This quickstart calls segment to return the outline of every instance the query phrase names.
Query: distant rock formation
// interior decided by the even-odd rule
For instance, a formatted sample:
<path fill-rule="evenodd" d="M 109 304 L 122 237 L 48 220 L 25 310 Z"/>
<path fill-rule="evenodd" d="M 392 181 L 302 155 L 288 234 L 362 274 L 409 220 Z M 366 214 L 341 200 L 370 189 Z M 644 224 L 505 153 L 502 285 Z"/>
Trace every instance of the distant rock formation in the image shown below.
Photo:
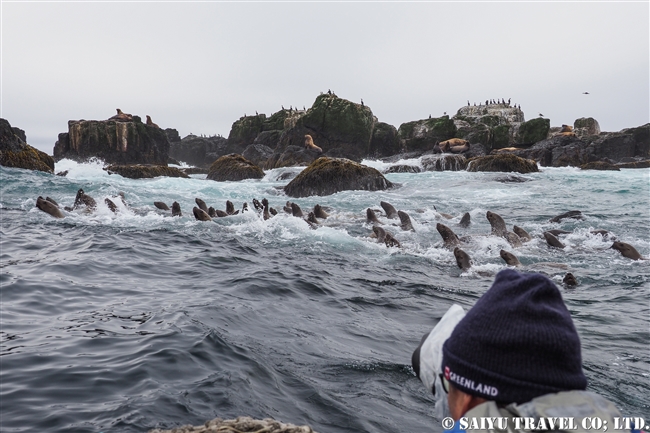
<path fill-rule="evenodd" d="M 66 158 L 78 161 L 84 161 L 94 157 L 102 159 L 107 163 L 120 164 L 147 164 L 166 165 L 168 160 L 170 145 L 167 135 L 162 129 L 144 124 L 138 116 L 132 116 L 132 121 L 105 120 L 101 121 L 93 120 L 88 121 L 82 120 L 76 121 L 72 120 L 68 122 L 68 132 L 59 134 L 58 140 L 54 147 L 54 157 L 56 161 Z"/>
<path fill-rule="evenodd" d="M 237 181 L 245 179 L 260 179 L 264 177 L 264 173 L 262 169 L 241 155 L 235 154 L 230 154 L 221 157 L 212 164 L 208 172 L 207 179 L 218 181 Z"/>
<path fill-rule="evenodd" d="M 190 177 L 183 171 L 177 168 L 158 165 L 110 165 L 104 168 L 109 174 L 118 174 L 126 178 L 134 179 L 151 178 L 162 176 L 188 178 Z"/>
<path fill-rule="evenodd" d="M 515 107 L 511 107 L 507 104 L 489 104 L 491 105 L 467 106 L 461 107 L 453 118 L 455 124 L 457 128 L 456 137 L 466 139 L 472 144 L 478 143 L 482 144 L 488 153 L 494 149 L 504 148 L 513 145 L 516 141 L 515 137 L 520 126 L 525 120 L 523 111 Z"/>
<path fill-rule="evenodd" d="M 433 150 L 434 146 L 439 142 L 456 137 L 457 128 L 453 120 L 446 115 L 439 118 L 431 118 L 408 122 L 401 124 L 397 131 L 397 135 L 402 151 L 409 152 L 417 151 L 421 152 Z"/>
<path fill-rule="evenodd" d="M 491 172 L 513 172 L 524 173 L 538 172 L 539 170 L 535 161 L 529 159 L 525 159 L 511 154 L 507 154 L 490 155 L 471 159 L 468 163 L 467 171 L 474 172 L 478 171 Z"/>
<path fill-rule="evenodd" d="M 323 196 L 346 190 L 366 190 L 371 191 L 384 190 L 392 187 L 392 183 L 387 180 L 378 170 L 344 158 L 338 158 L 320 157 L 306 168 L 284 187 L 285 194 L 292 197 Z"/>
<path fill-rule="evenodd" d="M 41 151 L 36 149 L 25 142 L 25 134 L 23 130 L 11 126 L 9 122 L 5 119 L 0 119 L 0 165 L 25 169 L 36 170 L 53 173 L 54 169 L 54 161 L 52 157 Z"/>
<path fill-rule="evenodd" d="M 194 135 L 188 135 L 181 140 L 170 143 L 170 156 L 175 159 L 197 167 L 207 168 L 222 155 L 233 153 L 232 147 L 228 145 L 227 139 L 221 136 L 201 137 Z"/>

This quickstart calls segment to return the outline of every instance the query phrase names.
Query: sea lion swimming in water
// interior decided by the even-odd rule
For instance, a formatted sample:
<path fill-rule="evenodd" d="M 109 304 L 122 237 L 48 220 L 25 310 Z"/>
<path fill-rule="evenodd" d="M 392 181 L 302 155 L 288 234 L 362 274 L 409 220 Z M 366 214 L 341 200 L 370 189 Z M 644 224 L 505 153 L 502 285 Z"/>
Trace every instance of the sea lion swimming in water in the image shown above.
<path fill-rule="evenodd" d="M 212 206 L 208 208 L 208 215 L 212 218 L 216 217 L 217 216 L 216 211 Z"/>
<path fill-rule="evenodd" d="M 56 218 L 65 218 L 59 207 L 50 201 L 39 196 L 36 202 L 36 207 L 41 210 L 47 213 Z"/>
<path fill-rule="evenodd" d="M 94 209 L 96 206 L 96 202 L 93 198 L 88 195 L 80 188 L 77 193 L 73 207 L 73 209 L 77 209 L 83 205 L 90 209 Z"/>
<path fill-rule="evenodd" d="M 459 245 L 460 241 L 457 235 L 450 228 L 443 224 L 437 223 L 436 227 L 443 239 L 445 247 L 450 248 Z"/>
<path fill-rule="evenodd" d="M 117 211 L 117 207 L 113 201 L 108 198 L 105 198 L 104 201 L 108 208 L 114 213 L 118 212 Z"/>
<path fill-rule="evenodd" d="M 381 206 L 384 210 L 388 219 L 393 219 L 398 218 L 398 212 L 390 203 L 382 201 L 380 203 Z"/>
<path fill-rule="evenodd" d="M 154 206 L 160 210 L 169 211 L 170 209 L 164 202 L 156 201 L 155 203 L 154 201 Z"/>
<path fill-rule="evenodd" d="M 399 212 L 398 210 L 398 215 L 400 219 L 401 223 L 401 228 L 406 231 L 408 231 L 406 230 L 415 231 L 412 225 L 411 219 L 407 213 L 400 210 Z"/>
<path fill-rule="evenodd" d="M 610 248 L 617 250 L 625 257 L 629 258 L 633 260 L 647 260 L 641 256 L 639 252 L 631 245 L 623 242 L 615 241 Z"/>
<path fill-rule="evenodd" d="M 501 258 L 505 261 L 507 265 L 512 266 L 521 266 L 521 264 L 517 257 L 513 254 L 502 249 L 501 248 L 500 253 Z"/>
<path fill-rule="evenodd" d="M 195 198 L 195 202 L 199 208 L 207 214 L 208 214 L 208 209 L 206 204 L 203 200 L 199 198 Z"/>
<path fill-rule="evenodd" d="M 316 204 L 313 209 L 314 213 L 317 218 L 326 219 L 329 215 L 324 211 L 320 205 L 321 204 Z"/>
<path fill-rule="evenodd" d="M 373 231 L 376 236 L 379 243 L 385 243 L 386 247 L 391 247 L 395 246 L 397 247 L 401 247 L 401 244 L 394 238 L 392 234 L 386 231 L 382 228 L 378 226 L 373 226 Z"/>
<path fill-rule="evenodd" d="M 567 286 L 575 286 L 578 284 L 577 280 L 573 274 L 569 272 L 564 276 L 563 281 L 563 283 Z"/>
<path fill-rule="evenodd" d="M 569 234 L 572 232 L 559 229 L 551 229 L 553 230 L 548 230 L 547 232 L 552 234 L 557 237 L 558 236 L 564 234 Z"/>
<path fill-rule="evenodd" d="M 486 216 L 491 225 L 492 230 L 492 234 L 505 238 L 513 247 L 517 247 L 521 246 L 521 240 L 518 235 L 514 233 L 507 230 L 505 222 L 501 216 L 497 214 L 487 210 Z"/>
<path fill-rule="evenodd" d="M 559 239 L 549 232 L 548 231 L 543 233 L 543 235 L 549 245 L 553 247 L 562 249 L 566 247 L 565 246 Z"/>
<path fill-rule="evenodd" d="M 292 215 L 295 217 L 303 217 L 304 215 L 299 205 L 295 203 L 291 203 Z"/>
<path fill-rule="evenodd" d="M 193 206 L 193 213 L 196 220 L 203 221 L 212 221 L 211 217 L 206 212 L 199 208 L 195 206 L 194 208 Z"/>
<path fill-rule="evenodd" d="M 53 204 L 58 208 L 60 207 L 58 203 L 53 199 L 48 196 L 44 199 L 47 201 Z"/>
<path fill-rule="evenodd" d="M 264 197 L 262 201 L 263 209 L 263 219 L 265 220 L 267 220 L 272 217 L 271 216 L 269 210 L 269 203 L 267 199 L 265 198 Z"/>
<path fill-rule="evenodd" d="M 471 221 L 471 217 L 469 213 L 470 212 L 466 212 L 461 219 L 459 223 L 459 226 L 466 228 L 470 225 Z"/>
<path fill-rule="evenodd" d="M 229 215 L 233 215 L 237 214 L 235 212 L 234 205 L 231 201 L 227 200 L 226 205 L 226 213 Z"/>
<path fill-rule="evenodd" d="M 308 222 L 313 224 L 316 225 L 320 224 L 316 218 L 316 217 L 313 211 L 309 212 L 307 219 Z"/>
<path fill-rule="evenodd" d="M 293 212 L 292 208 L 291 207 L 291 202 L 289 201 L 287 201 L 285 207 L 284 205 L 283 210 L 287 213 L 292 214 Z"/>
<path fill-rule="evenodd" d="M 516 225 L 513 228 L 514 233 L 524 242 L 530 241 L 532 238 L 524 229 Z"/>
<path fill-rule="evenodd" d="M 470 256 L 468 254 L 458 247 L 455 247 L 453 251 L 458 267 L 462 269 L 463 271 L 467 270 L 471 267 L 472 263 Z"/>
<path fill-rule="evenodd" d="M 264 206 L 255 198 L 254 197 L 252 201 L 255 208 L 258 212 L 262 212 L 264 208 Z"/>
<path fill-rule="evenodd" d="M 375 213 L 372 209 L 368 208 L 367 207 L 366 216 L 366 220 L 368 223 L 377 224 L 382 224 L 377 218 Z"/>
<path fill-rule="evenodd" d="M 172 215 L 173 217 L 177 216 L 182 217 L 182 214 L 180 206 L 178 202 L 174 201 L 172 205 Z"/>
<path fill-rule="evenodd" d="M 568 218 L 578 219 L 582 219 L 584 218 L 579 210 L 572 210 L 556 216 L 550 219 L 549 222 L 559 222 L 563 219 Z"/>
<path fill-rule="evenodd" d="M 435 211 L 444 218 L 447 219 L 453 219 L 453 216 L 449 214 L 441 212 L 438 211 L 435 205 L 433 205 Z"/>
<path fill-rule="evenodd" d="M 219 209 L 215 209 L 215 213 L 217 217 L 225 217 L 230 216 L 227 213 Z"/>

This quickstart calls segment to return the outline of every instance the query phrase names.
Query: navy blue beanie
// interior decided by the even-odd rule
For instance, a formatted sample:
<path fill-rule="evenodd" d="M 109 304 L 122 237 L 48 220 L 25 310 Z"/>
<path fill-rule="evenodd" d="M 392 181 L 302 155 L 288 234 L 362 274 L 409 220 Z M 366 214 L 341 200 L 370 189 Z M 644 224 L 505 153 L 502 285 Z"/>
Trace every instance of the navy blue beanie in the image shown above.
<path fill-rule="evenodd" d="M 569 312 L 565 305 L 558 289 L 552 281 L 540 274 L 523 274 L 507 269 L 498 273 L 492 286 L 476 303 L 459 323 L 443 346 L 443 371 L 447 379 L 457 388 L 466 393 L 502 403 L 523 403 L 541 395 L 568 390 L 586 390 L 587 382 L 582 370 L 581 349 L 580 341 Z"/>

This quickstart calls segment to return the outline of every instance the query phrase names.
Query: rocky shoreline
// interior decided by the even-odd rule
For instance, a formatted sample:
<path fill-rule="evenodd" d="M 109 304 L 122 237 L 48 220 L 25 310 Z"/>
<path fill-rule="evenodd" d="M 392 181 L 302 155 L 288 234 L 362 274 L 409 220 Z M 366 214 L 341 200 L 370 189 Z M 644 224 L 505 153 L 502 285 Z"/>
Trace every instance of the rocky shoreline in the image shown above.
<path fill-rule="evenodd" d="M 283 109 L 269 116 L 262 114 L 241 117 L 233 123 L 228 137 L 188 135 L 182 139 L 174 128 L 162 129 L 148 118 L 144 124 L 138 116 L 121 113 L 106 120 L 69 120 L 67 132 L 59 134 L 53 150 L 53 158 L 28 145 L 25 132 L 3 119 L 0 125 L 0 165 L 53 172 L 54 161 L 67 158 L 82 162 L 94 157 L 116 166 L 135 166 L 128 170 L 121 168 L 122 175 L 138 178 L 167 174 L 160 168 L 181 161 L 208 172 L 216 161 L 228 155 L 239 155 L 235 167 L 221 167 L 224 174 L 208 176 L 215 180 L 239 180 L 253 176 L 258 178 L 263 169 L 309 165 L 320 157 L 343 158 L 356 162 L 366 159 L 381 159 L 388 162 L 428 155 L 422 160 L 426 170 L 466 169 L 479 170 L 488 163 L 479 159 L 489 157 L 491 161 L 499 160 L 491 169 L 522 172 L 521 167 L 531 167 L 508 155 L 531 161 L 543 167 L 577 166 L 584 169 L 613 170 L 624 168 L 642 168 L 650 166 L 650 124 L 614 132 L 603 132 L 594 118 L 578 118 L 570 125 L 551 127 L 549 119 L 539 117 L 526 121 L 522 109 L 503 100 L 462 107 L 452 116 L 422 119 L 404 123 L 397 128 L 379 121 L 368 106 L 352 102 L 328 92 L 317 96 L 314 103 L 309 109 Z M 418 172 L 421 167 L 402 166 L 393 168 L 392 172 Z M 308 146 L 305 137 L 311 137 Z M 241 173 L 245 168 L 250 174 Z"/>

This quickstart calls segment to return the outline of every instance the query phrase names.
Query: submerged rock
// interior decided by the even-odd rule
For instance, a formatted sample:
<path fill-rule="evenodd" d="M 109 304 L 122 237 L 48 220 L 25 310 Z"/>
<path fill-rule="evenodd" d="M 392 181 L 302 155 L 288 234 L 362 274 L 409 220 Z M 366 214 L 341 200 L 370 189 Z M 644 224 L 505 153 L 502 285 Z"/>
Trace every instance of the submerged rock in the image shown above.
<path fill-rule="evenodd" d="M 387 180 L 378 170 L 343 158 L 336 158 L 320 157 L 306 168 L 288 184 L 284 188 L 285 193 L 291 197 L 323 196 L 346 190 L 366 190 L 370 191 L 383 190 L 392 187 L 392 183 Z"/>
<path fill-rule="evenodd" d="M 467 159 L 462 155 L 453 155 L 446 154 L 442 155 L 435 155 L 422 157 L 421 163 L 425 171 L 461 171 L 467 169 Z"/>
<path fill-rule="evenodd" d="M 54 173 L 54 159 L 45 153 L 25 143 L 23 139 L 24 135 L 19 128 L 13 128 L 6 119 L 0 119 L 0 165 L 11 167 L 42 171 L 50 173 Z M 18 134 L 15 133 L 18 129 Z"/>
<path fill-rule="evenodd" d="M 597 161 L 581 165 L 580 168 L 582 170 L 603 170 L 620 171 L 620 168 L 617 166 L 608 162 L 602 161 Z"/>
<path fill-rule="evenodd" d="M 419 173 L 423 170 L 421 168 L 417 166 L 407 165 L 394 165 L 385 170 L 384 169 L 384 174 L 395 173 Z"/>
<path fill-rule="evenodd" d="M 514 155 L 505 153 L 507 154 L 489 155 L 487 156 L 474 158 L 469 161 L 467 171 L 474 172 L 480 171 L 489 172 L 514 172 L 523 173 L 538 172 L 539 170 L 535 161 L 529 159 L 525 159 Z"/>
<path fill-rule="evenodd" d="M 134 179 L 151 178 L 163 176 L 168 177 L 174 177 L 189 178 L 189 176 L 183 171 L 177 168 L 160 165 L 110 165 L 104 168 L 109 174 L 118 174 L 126 178 Z"/>
<path fill-rule="evenodd" d="M 245 179 L 260 179 L 264 177 L 264 173 L 262 169 L 241 155 L 235 154 L 230 154 L 221 157 L 212 164 L 208 172 L 207 179 L 218 181 L 237 181 Z"/>

